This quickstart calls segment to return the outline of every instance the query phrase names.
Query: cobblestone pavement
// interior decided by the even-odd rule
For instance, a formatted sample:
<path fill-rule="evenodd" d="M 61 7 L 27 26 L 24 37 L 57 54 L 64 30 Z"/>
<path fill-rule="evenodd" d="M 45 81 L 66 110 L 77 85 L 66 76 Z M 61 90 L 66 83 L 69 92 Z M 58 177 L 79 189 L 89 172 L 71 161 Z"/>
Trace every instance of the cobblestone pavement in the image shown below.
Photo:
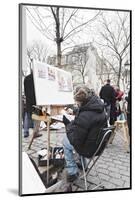
<path fill-rule="evenodd" d="M 105 187 L 105 189 L 117 189 L 126 188 L 124 189 L 130 188 L 130 153 L 126 153 L 124 146 L 124 142 L 122 139 L 122 132 L 119 130 L 116 134 L 112 144 L 109 144 L 100 158 L 97 162 L 96 164 L 98 173 L 102 181 L 102 182 Z M 22 150 L 25 151 L 37 162 L 37 151 L 41 150 L 42 148 L 47 147 L 47 133 L 45 130 L 40 132 L 43 134 L 42 137 L 37 138 L 34 140 L 30 150 L 28 150 L 28 147 L 30 139 L 32 135 L 32 128 L 30 131 L 30 136 L 24 139 L 22 135 Z M 51 131 L 50 138 L 50 146 L 61 146 L 63 137 L 65 133 L 65 129 L 64 128 L 56 131 Z M 91 190 L 93 186 L 95 186 L 98 182 L 98 178 L 95 176 L 96 174 L 94 170 L 91 170 L 90 174 L 88 178 L 88 189 Z M 73 187 L 73 191 L 84 191 L 84 180 L 82 179 L 78 179 Z M 103 190 L 103 189 L 99 187 L 99 190 Z"/>

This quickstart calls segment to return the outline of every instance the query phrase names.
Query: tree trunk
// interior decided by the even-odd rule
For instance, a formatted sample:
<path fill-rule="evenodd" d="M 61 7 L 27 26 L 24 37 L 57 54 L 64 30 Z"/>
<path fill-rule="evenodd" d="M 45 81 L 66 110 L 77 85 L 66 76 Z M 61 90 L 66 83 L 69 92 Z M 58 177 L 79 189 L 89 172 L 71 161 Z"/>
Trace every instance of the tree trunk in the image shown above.
<path fill-rule="evenodd" d="M 56 11 L 56 16 L 57 20 L 56 25 L 56 37 L 57 51 L 57 60 L 56 58 L 57 62 L 56 65 L 61 68 L 61 43 L 62 41 L 60 35 L 60 28 L 59 13 L 59 6 Z"/>
<path fill-rule="evenodd" d="M 61 68 L 61 42 L 57 42 L 57 61 L 56 65 L 60 68 Z"/>
<path fill-rule="evenodd" d="M 118 88 L 120 84 L 121 73 L 122 63 L 122 59 L 120 55 L 119 57 L 119 68 L 118 77 L 117 84 Z"/>

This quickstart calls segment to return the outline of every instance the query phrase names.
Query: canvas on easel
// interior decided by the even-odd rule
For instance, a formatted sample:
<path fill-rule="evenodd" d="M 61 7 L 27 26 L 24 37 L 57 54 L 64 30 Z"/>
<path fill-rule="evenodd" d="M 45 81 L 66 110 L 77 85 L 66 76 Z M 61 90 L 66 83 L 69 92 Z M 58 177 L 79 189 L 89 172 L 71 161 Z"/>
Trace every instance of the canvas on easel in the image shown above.
<path fill-rule="evenodd" d="M 37 105 L 59 105 L 74 104 L 73 94 L 73 90 L 72 77 L 71 73 L 53 66 L 48 65 L 48 64 L 35 61 L 33 63 L 33 72 L 35 89 L 36 97 L 36 101 Z"/>

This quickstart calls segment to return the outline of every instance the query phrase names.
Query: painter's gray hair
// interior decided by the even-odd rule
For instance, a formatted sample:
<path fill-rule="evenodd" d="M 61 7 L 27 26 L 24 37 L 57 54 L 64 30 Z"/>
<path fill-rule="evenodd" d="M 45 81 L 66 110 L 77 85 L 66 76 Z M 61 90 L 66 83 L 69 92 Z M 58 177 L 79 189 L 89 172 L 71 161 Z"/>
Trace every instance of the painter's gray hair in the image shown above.
<path fill-rule="evenodd" d="M 93 89 L 91 89 L 85 85 L 80 85 L 76 87 L 75 91 L 74 95 L 75 93 L 74 98 L 75 100 L 79 102 L 83 102 L 84 101 L 89 97 L 93 96 L 95 93 Z"/>

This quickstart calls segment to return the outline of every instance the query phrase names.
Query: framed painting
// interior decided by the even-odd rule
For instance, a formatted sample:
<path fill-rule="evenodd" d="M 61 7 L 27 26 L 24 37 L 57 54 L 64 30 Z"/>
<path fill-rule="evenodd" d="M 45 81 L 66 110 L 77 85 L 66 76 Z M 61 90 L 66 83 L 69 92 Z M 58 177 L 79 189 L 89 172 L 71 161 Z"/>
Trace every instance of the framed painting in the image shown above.
<path fill-rule="evenodd" d="M 124 190 L 131 189 L 131 106 L 130 94 L 131 86 L 131 38 L 131 32 L 132 10 L 79 7 L 55 5 L 27 4 L 19 4 L 19 171 L 19 193 L 21 196 L 28 195 L 38 195 L 71 193 L 116 190 Z M 103 127 L 103 115 L 105 123 Z M 106 87 L 109 88 L 103 92 Z"/>

